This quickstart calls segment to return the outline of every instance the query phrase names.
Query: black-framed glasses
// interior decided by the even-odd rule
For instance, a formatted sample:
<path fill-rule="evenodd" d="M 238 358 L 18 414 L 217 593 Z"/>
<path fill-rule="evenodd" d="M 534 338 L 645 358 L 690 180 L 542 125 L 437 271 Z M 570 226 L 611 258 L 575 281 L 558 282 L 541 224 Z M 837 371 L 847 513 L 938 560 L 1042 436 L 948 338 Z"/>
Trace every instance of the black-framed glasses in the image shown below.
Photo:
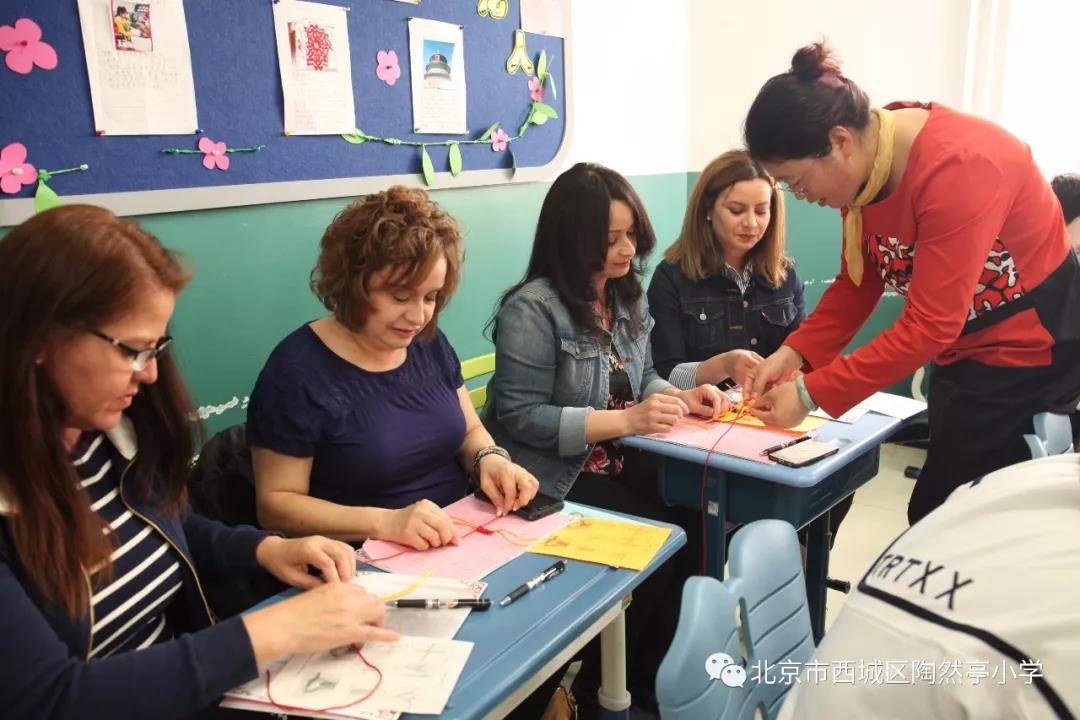
<path fill-rule="evenodd" d="M 162 337 L 156 343 L 154 347 L 146 349 L 137 349 L 120 341 L 97 329 L 91 329 L 89 332 L 113 345 L 129 358 L 132 371 L 137 372 L 143 371 L 151 361 L 164 352 L 172 342 L 173 338 L 169 336 Z"/>

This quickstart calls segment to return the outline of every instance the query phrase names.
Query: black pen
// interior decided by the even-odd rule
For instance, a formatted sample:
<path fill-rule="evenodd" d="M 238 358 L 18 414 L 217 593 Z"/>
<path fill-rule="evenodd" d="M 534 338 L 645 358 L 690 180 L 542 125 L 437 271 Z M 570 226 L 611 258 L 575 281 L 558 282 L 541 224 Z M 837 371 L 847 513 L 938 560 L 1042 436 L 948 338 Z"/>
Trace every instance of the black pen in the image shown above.
<path fill-rule="evenodd" d="M 498 604 L 503 607 L 518 599 L 535 587 L 540 584 L 563 572 L 566 567 L 564 560 L 559 560 L 554 564 L 539 575 L 514 589 Z"/>
<path fill-rule="evenodd" d="M 483 611 L 490 608 L 492 601 L 486 598 L 478 599 L 469 598 L 465 599 L 401 599 L 386 602 L 386 606 L 395 608 L 438 609 L 469 608 Z"/>
<path fill-rule="evenodd" d="M 813 439 L 813 435 L 807 434 L 791 441 L 772 446 L 761 451 L 759 454 L 765 456 L 807 440 Z"/>

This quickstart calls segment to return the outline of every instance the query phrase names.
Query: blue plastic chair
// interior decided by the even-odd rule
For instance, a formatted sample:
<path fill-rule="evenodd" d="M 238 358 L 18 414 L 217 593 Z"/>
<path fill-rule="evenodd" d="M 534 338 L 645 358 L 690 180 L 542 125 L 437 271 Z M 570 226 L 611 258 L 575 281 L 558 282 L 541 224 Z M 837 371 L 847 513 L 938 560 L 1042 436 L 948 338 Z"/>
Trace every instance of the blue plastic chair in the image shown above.
<path fill-rule="evenodd" d="M 1033 459 L 1059 454 L 1069 453 L 1073 451 L 1073 441 L 1071 423 L 1068 415 L 1047 412 L 1043 412 L 1034 416 L 1033 421 L 1035 434 L 1025 434 L 1024 438 L 1030 450 Z"/>
<path fill-rule="evenodd" d="M 775 718 L 794 678 L 782 677 L 775 664 L 789 661 L 799 668 L 810 659 L 814 649 L 800 550 L 795 531 L 789 523 L 778 520 L 760 520 L 747 525 L 735 534 L 730 547 L 728 579 L 722 582 L 710 577 L 692 577 L 684 587 L 679 623 L 671 646 L 657 674 L 657 696 L 663 720 L 749 720 L 754 717 Z M 723 659 L 709 657 L 725 652 L 747 675 L 741 688 L 737 683 L 738 670 L 723 671 Z M 736 611 L 742 626 L 743 642 L 736 621 Z M 764 677 L 754 681 L 755 669 Z"/>

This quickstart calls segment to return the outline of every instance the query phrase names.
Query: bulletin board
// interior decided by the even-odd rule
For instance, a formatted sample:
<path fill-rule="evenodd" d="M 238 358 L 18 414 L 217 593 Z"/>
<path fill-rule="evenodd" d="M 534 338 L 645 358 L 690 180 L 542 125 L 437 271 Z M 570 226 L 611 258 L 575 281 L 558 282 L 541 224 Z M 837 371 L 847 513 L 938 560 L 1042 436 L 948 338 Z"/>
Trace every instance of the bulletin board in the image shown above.
<path fill-rule="evenodd" d="M 87 170 L 53 176 L 47 185 L 66 202 L 90 202 L 129 215 L 358 195 L 399 183 L 424 185 L 422 149 L 407 143 L 427 143 L 430 187 L 458 187 L 546 179 L 568 147 L 567 117 L 571 100 L 569 0 L 548 0 L 563 17 L 562 35 L 524 32 L 525 54 L 535 66 L 543 51 L 550 82 L 541 98 L 552 114 L 541 124 L 529 124 L 536 87 L 522 69 L 511 75 L 506 69 L 521 22 L 522 0 L 422 0 L 416 4 L 394 0 L 333 0 L 324 4 L 346 7 L 356 124 L 365 136 L 401 140 L 402 145 L 377 141 L 349 142 L 340 135 L 285 135 L 284 105 L 271 0 L 183 0 L 199 124 L 195 134 L 119 136 L 95 125 L 77 0 L 5 0 L 0 10 L 0 26 L 15 26 L 20 17 L 32 19 L 41 29 L 40 39 L 56 50 L 56 68 L 19 73 L 0 61 L 0 149 L 16 141 L 27 148 L 26 163 L 51 171 L 87 165 Z M 461 135 L 415 134 L 410 81 L 409 18 L 426 18 L 461 26 L 467 89 L 467 132 Z M 196 150 L 203 136 L 232 148 L 261 147 L 257 152 L 233 154 L 227 171 L 204 168 L 202 154 L 169 154 L 166 149 Z M 26 185 L 16 194 L 0 194 L 0 226 L 16 224 L 34 213 L 35 185 Z M 398 57 L 401 78 L 392 86 L 377 74 L 379 52 L 393 49 Z M 512 138 L 524 126 L 528 131 L 498 150 L 484 134 L 496 122 Z M 460 144 L 460 173 L 452 173 L 449 141 L 485 141 Z M 140 5 L 133 0 L 99 0 L 106 5 Z"/>

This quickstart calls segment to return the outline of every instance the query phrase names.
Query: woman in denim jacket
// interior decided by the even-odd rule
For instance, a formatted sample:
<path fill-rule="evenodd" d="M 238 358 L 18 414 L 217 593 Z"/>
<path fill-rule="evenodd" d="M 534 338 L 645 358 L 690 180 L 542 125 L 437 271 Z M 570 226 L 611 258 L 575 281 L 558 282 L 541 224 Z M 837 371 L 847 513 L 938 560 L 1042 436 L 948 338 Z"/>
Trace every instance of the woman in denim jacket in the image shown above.
<path fill-rule="evenodd" d="M 694 185 L 679 238 L 665 253 L 665 261 L 656 269 L 648 290 L 649 307 L 656 322 L 651 335 L 657 371 L 677 387 L 691 387 L 700 383 L 720 383 L 730 378 L 741 385 L 748 370 L 779 348 L 789 333 L 796 329 L 806 314 L 803 287 L 792 260 L 785 254 L 784 199 L 762 166 L 739 149 L 717 157 L 704 170 Z"/>
<path fill-rule="evenodd" d="M 711 417 L 726 409 L 726 399 L 713 385 L 681 390 L 661 378 L 653 367 L 648 335 L 653 325 L 639 280 L 640 264 L 656 244 L 653 230 L 637 194 L 623 176 L 601 166 L 582 163 L 570 168 L 554 182 L 542 206 L 526 277 L 503 296 L 493 324 L 497 366 L 489 385 L 485 423 L 497 443 L 509 450 L 515 461 L 535 475 L 546 493 L 580 502 L 677 523 L 682 517 L 660 503 L 656 488 L 656 467 L 650 456 L 623 447 L 615 441 L 622 436 L 666 431 L 688 412 Z M 638 588 L 628 619 L 631 692 L 649 693 L 658 664 L 674 630 L 660 616 L 677 607 L 682 582 L 692 569 L 685 552 L 679 562 L 669 563 Z"/>

